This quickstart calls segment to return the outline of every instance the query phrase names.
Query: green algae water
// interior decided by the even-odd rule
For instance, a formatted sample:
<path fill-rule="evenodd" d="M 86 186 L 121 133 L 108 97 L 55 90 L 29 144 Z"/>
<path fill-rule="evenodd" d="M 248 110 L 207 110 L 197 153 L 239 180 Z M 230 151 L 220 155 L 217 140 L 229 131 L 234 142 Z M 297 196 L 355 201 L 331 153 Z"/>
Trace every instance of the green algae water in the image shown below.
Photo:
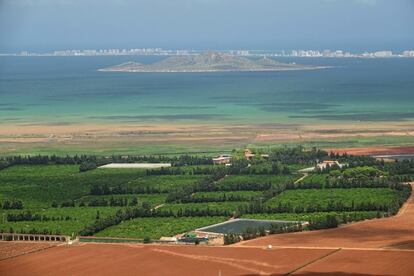
<path fill-rule="evenodd" d="M 60 125 L 82 123 L 136 124 L 175 123 L 194 123 L 199 124 L 210 123 L 231 125 L 236 124 L 264 124 L 271 123 L 292 124 L 362 122 L 400 122 L 414 119 L 414 59 L 401 58 L 383 59 L 325 59 L 321 58 L 303 59 L 283 58 L 279 61 L 332 66 L 332 68 L 319 70 L 275 72 L 226 72 L 204 73 L 143 73 L 99 72 L 98 69 L 129 61 L 149 63 L 162 57 L 0 57 L 0 124 L 43 124 Z"/>

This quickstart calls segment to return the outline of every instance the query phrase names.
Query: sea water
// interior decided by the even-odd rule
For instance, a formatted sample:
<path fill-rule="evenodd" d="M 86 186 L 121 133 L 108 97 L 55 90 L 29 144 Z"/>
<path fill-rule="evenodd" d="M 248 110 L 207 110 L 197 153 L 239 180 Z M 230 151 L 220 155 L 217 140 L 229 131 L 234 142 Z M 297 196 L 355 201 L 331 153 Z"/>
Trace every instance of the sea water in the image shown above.
<path fill-rule="evenodd" d="M 401 122 L 414 119 L 414 58 L 365 59 L 291 58 L 279 58 L 279 61 L 331 66 L 331 68 L 318 70 L 263 72 L 168 73 L 145 73 L 99 72 L 98 69 L 130 61 L 149 63 L 164 58 L 155 56 L 81 57 L 4 57 L 0 58 L 0 123 L 5 124 L 56 124 L 93 123 L 130 124 L 178 123 L 259 124 L 275 123 L 286 124 L 363 122 Z"/>

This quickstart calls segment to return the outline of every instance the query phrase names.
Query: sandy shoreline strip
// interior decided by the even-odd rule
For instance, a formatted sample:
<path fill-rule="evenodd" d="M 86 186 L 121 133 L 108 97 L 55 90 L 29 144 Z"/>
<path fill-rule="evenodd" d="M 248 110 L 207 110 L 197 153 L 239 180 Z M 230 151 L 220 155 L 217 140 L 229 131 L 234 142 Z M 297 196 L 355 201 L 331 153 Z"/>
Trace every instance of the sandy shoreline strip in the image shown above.
<path fill-rule="evenodd" d="M 51 125 L 43 124 L 15 125 L 0 124 L 0 154 L 44 152 L 60 152 L 69 153 L 74 151 L 79 152 L 120 152 L 127 153 L 140 152 L 150 153 L 154 151 L 160 153 L 183 152 L 197 151 L 197 152 L 230 150 L 247 146 L 262 145 L 305 144 L 311 142 L 322 142 L 325 147 L 349 147 L 368 146 L 371 140 L 375 146 L 414 146 L 414 123 L 405 122 L 401 123 L 376 123 L 307 125 L 291 124 L 220 125 L 216 124 L 87 124 L 73 124 Z M 386 154 L 389 152 L 378 152 L 378 154 Z M 359 145 L 361 138 L 364 143 Z"/>
<path fill-rule="evenodd" d="M 215 124 L 116 124 L 65 124 L 61 125 L 35 124 L 0 124 L 0 136 L 39 135 L 62 134 L 85 133 L 106 133 L 139 132 L 145 133 L 150 132 L 158 133 L 165 132 L 175 132 L 180 133 L 193 132 L 193 133 L 209 131 L 214 132 L 226 131 L 239 132 L 254 132 L 258 133 L 258 137 L 264 137 L 261 139 L 266 140 L 266 134 L 275 131 L 279 133 L 288 132 L 298 132 L 319 134 L 325 136 L 353 135 L 363 133 L 366 135 L 375 135 L 387 133 L 397 135 L 414 135 L 414 122 L 410 123 L 406 122 L 397 123 L 393 122 L 385 123 L 381 122 L 377 123 L 373 122 L 367 123 L 350 123 L 336 124 L 332 123 L 328 124 L 311 124 L 307 125 L 274 123 L 275 124 L 229 124 L 225 125 Z"/>

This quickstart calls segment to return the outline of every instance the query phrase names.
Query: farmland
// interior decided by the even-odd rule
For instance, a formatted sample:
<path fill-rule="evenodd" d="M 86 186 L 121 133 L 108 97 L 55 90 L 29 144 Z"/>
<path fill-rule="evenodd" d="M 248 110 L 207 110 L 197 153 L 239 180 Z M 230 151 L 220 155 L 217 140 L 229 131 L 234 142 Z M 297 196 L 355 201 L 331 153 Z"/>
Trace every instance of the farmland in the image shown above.
<path fill-rule="evenodd" d="M 155 219 L 151 218 L 139 218 L 123 222 L 118 225 L 110 227 L 98 233 L 96 236 L 101 237 L 110 237 L 133 238 L 143 239 L 147 237 L 154 239 L 158 239 L 163 236 L 169 236 L 182 233 L 196 229 L 203 226 L 218 223 L 226 220 L 226 217 L 185 217 L 181 218 L 167 217 L 165 218 L 159 218 Z"/>
<path fill-rule="evenodd" d="M 277 187 L 282 184 L 285 184 L 291 182 L 297 178 L 299 178 L 293 175 L 286 176 L 264 175 L 234 175 L 224 178 L 217 183 L 216 190 L 227 191 L 247 190 L 251 189 L 260 190 L 265 190 L 271 187 Z"/>
<path fill-rule="evenodd" d="M 372 204 L 374 208 L 379 209 L 383 206 L 387 206 L 397 200 L 399 191 L 392 190 L 388 188 L 379 188 L 375 189 L 365 188 L 352 188 L 350 189 L 326 189 L 320 190 L 316 189 L 298 190 L 288 190 L 277 196 L 267 201 L 265 205 L 269 207 L 276 207 L 280 205 L 285 206 L 287 205 L 294 210 L 301 212 L 312 212 L 329 209 L 335 209 L 338 205 L 351 210 L 359 210 L 361 211 L 371 207 L 366 205 Z"/>
<path fill-rule="evenodd" d="M 231 166 L 213 165 L 210 158 L 197 156 L 157 157 L 128 157 L 127 162 L 169 162 L 173 164 L 172 168 L 150 169 L 94 169 L 96 164 L 105 164 L 114 161 L 124 161 L 119 157 L 100 159 L 94 156 L 70 157 L 37 157 L 25 159 L 21 157 L 5 159 L 0 174 L 1 230 L 6 232 L 29 233 L 46 233 L 106 237 L 149 239 L 155 240 L 163 236 L 171 236 L 237 217 L 272 220 L 305 221 L 310 223 L 309 230 L 334 227 L 339 224 L 394 215 L 411 193 L 409 186 L 403 185 L 399 179 L 413 174 L 414 163 L 387 165 L 368 157 L 328 156 L 325 152 L 314 150 L 306 151 L 300 148 L 285 148 L 272 151 L 268 159 L 261 158 L 246 160 L 242 153 L 235 152 Z M 307 174 L 301 181 L 302 175 L 297 170 L 310 166 L 322 158 L 333 158 L 351 166 L 341 169 L 335 169 Z"/>

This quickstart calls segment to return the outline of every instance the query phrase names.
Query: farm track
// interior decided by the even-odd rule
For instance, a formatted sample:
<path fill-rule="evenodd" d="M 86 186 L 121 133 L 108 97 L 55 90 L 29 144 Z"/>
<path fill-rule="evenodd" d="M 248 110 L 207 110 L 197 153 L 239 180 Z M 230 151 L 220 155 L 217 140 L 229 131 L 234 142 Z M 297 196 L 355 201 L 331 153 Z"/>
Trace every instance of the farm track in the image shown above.
<path fill-rule="evenodd" d="M 308 176 L 308 173 L 303 173 L 303 176 L 295 181 L 294 184 L 296 184 L 300 182 Z"/>

